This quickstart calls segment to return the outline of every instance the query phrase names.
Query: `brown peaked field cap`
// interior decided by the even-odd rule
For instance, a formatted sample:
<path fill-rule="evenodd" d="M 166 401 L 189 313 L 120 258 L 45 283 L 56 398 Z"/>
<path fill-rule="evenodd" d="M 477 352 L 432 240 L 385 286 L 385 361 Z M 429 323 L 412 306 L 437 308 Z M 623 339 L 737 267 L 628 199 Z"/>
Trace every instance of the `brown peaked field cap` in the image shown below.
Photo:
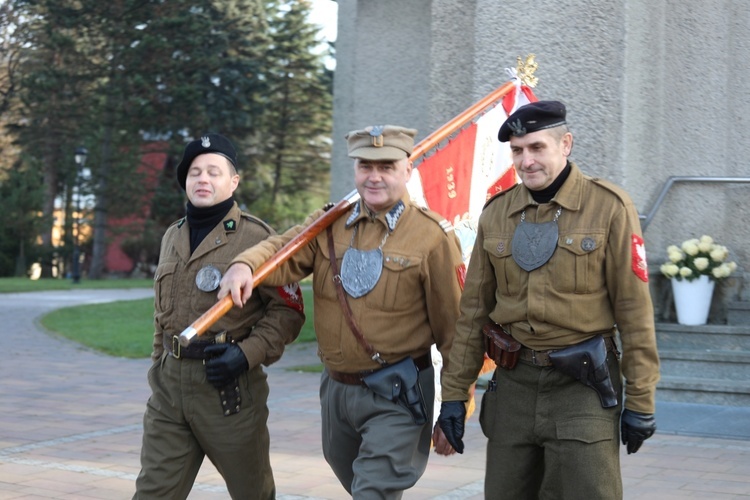
<path fill-rule="evenodd" d="M 521 137 L 527 134 L 541 130 L 556 127 L 566 123 L 566 109 L 563 103 L 556 101 L 537 101 L 520 107 L 508 117 L 499 129 L 498 138 L 500 142 L 505 142 L 509 141 L 511 136 Z"/>
<path fill-rule="evenodd" d="M 182 189 L 186 190 L 186 180 L 188 171 L 193 161 L 197 156 L 208 153 L 212 153 L 219 154 L 226 157 L 236 168 L 237 162 L 236 150 L 230 141 L 222 135 L 214 133 L 204 134 L 199 138 L 187 144 L 181 161 L 177 167 L 177 180 Z"/>
<path fill-rule="evenodd" d="M 369 126 L 363 130 L 349 132 L 346 136 L 348 143 L 348 157 L 370 160 L 397 161 L 406 158 L 411 154 L 414 146 L 414 139 L 418 130 L 392 125 Z"/>

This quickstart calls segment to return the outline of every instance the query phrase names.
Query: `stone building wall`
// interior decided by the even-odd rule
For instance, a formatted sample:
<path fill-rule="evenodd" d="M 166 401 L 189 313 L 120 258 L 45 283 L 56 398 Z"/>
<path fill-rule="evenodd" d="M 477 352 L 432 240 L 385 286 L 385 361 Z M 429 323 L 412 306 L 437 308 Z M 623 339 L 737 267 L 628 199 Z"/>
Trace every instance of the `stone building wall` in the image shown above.
<path fill-rule="evenodd" d="M 641 215 L 650 211 L 669 176 L 750 177 L 750 63 L 750 3 L 745 0 L 543 0 L 510 3 L 500 0 L 339 0 L 336 74 L 334 88 L 334 141 L 332 199 L 336 200 L 353 189 L 351 161 L 346 157 L 345 132 L 372 124 L 389 123 L 418 128 L 420 139 L 507 80 L 506 67 L 515 67 L 516 57 L 534 53 L 539 64 L 537 97 L 565 101 L 575 142 L 572 157 L 586 172 L 612 180 L 629 191 Z M 726 245 L 741 267 L 736 277 L 720 284 L 719 295 L 725 301 L 750 299 L 750 183 L 676 183 L 644 231 L 652 271 L 665 259 L 665 246 L 707 233 Z"/>

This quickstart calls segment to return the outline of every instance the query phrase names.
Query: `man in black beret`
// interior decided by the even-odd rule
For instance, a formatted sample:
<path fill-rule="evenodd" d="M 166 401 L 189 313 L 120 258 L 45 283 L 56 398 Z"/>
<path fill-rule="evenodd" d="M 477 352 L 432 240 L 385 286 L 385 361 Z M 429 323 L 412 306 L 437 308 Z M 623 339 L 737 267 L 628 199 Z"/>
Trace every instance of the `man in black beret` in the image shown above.
<path fill-rule="evenodd" d="M 442 381 L 442 406 L 438 422 L 452 446 L 462 453 L 467 394 L 482 365 L 485 347 L 498 366 L 483 398 L 480 424 L 488 440 L 485 497 L 495 499 L 579 498 L 622 499 L 619 438 L 633 454 L 655 430 L 655 386 L 660 377 L 654 322 L 642 235 L 637 211 L 627 193 L 609 182 L 584 175 L 569 158 L 574 140 L 567 126 L 565 105 L 556 101 L 540 101 L 521 107 L 509 117 L 499 130 L 499 141 L 509 142 L 514 164 L 522 183 L 496 195 L 487 203 L 479 219 L 478 232 L 466 278 L 450 360 Z"/>
<path fill-rule="evenodd" d="M 232 169 L 234 174 L 237 174 L 237 156 L 235 148 L 227 138 L 219 134 L 205 134 L 200 139 L 192 141 L 186 146 L 181 162 L 177 165 L 177 177 L 180 187 L 185 191 L 188 171 L 194 159 L 198 156 L 204 154 L 213 153 L 222 156 L 228 160 Z"/>
<path fill-rule="evenodd" d="M 198 341 L 185 348 L 178 341 L 179 334 L 215 303 L 219 283 L 231 259 L 240 251 L 275 233 L 260 220 L 240 210 L 232 196 L 239 183 L 236 151 L 230 141 L 222 135 L 211 133 L 189 142 L 177 170 L 178 183 L 188 195 L 187 216 L 171 225 L 163 237 L 155 281 L 153 364 L 148 377 L 152 392 L 144 417 L 144 430 L 141 457 L 142 469 L 136 481 L 135 499 L 185 499 L 206 455 L 225 479 L 230 496 L 235 499 L 271 499 L 275 497 L 274 481 L 270 464 L 267 399 L 269 390 L 262 364 L 268 365 L 279 359 L 286 345 L 296 338 L 304 322 L 301 294 L 296 283 L 282 287 L 260 287 L 242 310 L 234 309 L 222 318 Z"/>

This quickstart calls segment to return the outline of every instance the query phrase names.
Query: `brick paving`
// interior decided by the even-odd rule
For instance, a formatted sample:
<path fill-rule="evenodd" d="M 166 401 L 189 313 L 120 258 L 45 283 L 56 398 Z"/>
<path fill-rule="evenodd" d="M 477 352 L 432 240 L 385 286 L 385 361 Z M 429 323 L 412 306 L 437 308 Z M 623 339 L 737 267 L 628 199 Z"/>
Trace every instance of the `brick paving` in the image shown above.
<path fill-rule="evenodd" d="M 151 295 L 151 290 L 89 291 L 87 290 L 0 295 L 0 376 L 4 382 L 0 386 L 0 499 L 126 499 L 132 496 L 139 465 L 143 412 L 149 393 L 145 375 L 150 361 L 113 358 L 86 349 L 44 331 L 37 323 L 38 316 L 52 309 L 84 303 L 143 298 Z M 673 408 L 671 429 L 659 430 L 636 455 L 621 456 L 626 500 L 713 499 L 747 499 L 750 495 L 750 412 L 729 412 L 725 425 L 714 417 L 706 421 L 705 428 L 720 436 L 723 428 L 740 428 L 733 439 L 680 434 L 676 420 L 693 418 L 685 405 Z M 314 345 L 292 345 L 280 362 L 269 368 L 272 460 L 279 500 L 343 499 L 347 496 L 324 461 L 320 449 L 318 374 L 296 372 L 289 367 L 318 363 Z M 467 425 L 466 452 L 459 456 L 447 457 L 433 456 L 421 481 L 403 496 L 407 499 L 482 499 L 485 443 L 475 416 Z M 228 499 L 223 480 L 208 461 L 202 468 L 189 499 Z"/>

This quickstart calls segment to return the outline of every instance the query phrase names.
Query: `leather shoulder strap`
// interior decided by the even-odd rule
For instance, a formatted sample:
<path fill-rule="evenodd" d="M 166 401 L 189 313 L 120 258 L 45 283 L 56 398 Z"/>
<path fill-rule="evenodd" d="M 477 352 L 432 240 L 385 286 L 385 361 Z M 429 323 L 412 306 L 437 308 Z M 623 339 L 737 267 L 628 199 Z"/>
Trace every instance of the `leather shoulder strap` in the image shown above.
<path fill-rule="evenodd" d="M 367 342 L 354 320 L 352 312 L 347 300 L 342 284 L 337 262 L 331 225 L 326 228 L 329 253 L 329 257 L 333 274 L 333 280 L 335 284 L 338 298 L 348 325 L 355 337 L 372 359 L 384 366 L 386 363 L 372 345 Z"/>

